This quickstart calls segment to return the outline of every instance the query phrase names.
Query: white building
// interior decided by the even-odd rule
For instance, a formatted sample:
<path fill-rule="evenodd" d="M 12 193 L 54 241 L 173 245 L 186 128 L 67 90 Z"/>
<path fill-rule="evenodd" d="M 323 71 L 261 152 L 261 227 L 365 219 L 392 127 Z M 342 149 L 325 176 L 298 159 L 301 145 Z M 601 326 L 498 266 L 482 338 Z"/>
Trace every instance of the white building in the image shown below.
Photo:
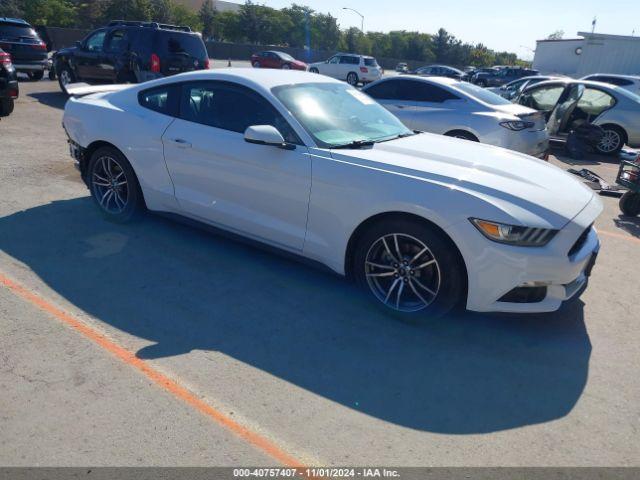
<path fill-rule="evenodd" d="M 578 35 L 583 38 L 554 40 L 538 40 L 532 67 L 544 74 L 563 74 L 577 78 L 594 73 L 610 73 L 640 75 L 640 37 L 578 32 Z"/>

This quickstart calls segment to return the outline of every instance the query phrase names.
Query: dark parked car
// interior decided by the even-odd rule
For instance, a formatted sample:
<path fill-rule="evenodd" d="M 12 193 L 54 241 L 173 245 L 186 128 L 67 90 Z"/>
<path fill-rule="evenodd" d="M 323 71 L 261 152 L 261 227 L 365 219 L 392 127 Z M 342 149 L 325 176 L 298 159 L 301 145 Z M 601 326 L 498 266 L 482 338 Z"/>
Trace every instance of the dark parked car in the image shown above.
<path fill-rule="evenodd" d="M 518 79 L 525 77 L 539 75 L 539 71 L 535 70 L 522 68 L 506 67 L 498 70 L 494 70 L 487 72 L 478 72 L 473 77 L 472 82 L 483 87 L 496 87 L 501 86 Z"/>
<path fill-rule="evenodd" d="M 251 55 L 251 63 L 254 68 L 265 68 L 284 69 L 303 70 L 307 70 L 307 64 L 301 61 L 297 60 L 287 53 L 276 51 L 264 51 Z"/>
<path fill-rule="evenodd" d="M 14 18 L 0 17 L 0 48 L 11 55 L 14 66 L 17 72 L 25 73 L 33 80 L 39 80 L 43 78 L 45 69 L 47 64 L 47 50 L 46 45 L 38 35 L 29 23 L 23 20 Z"/>
<path fill-rule="evenodd" d="M 14 100 L 19 96 L 19 90 L 15 68 L 12 64 L 11 56 L 0 48 L 0 117 L 11 114 L 14 108 Z"/>
<path fill-rule="evenodd" d="M 452 78 L 457 80 L 461 80 L 464 76 L 464 72 L 455 68 L 443 65 L 432 65 L 428 66 L 421 67 L 410 73 L 417 75 L 424 76 L 436 76 Z"/>
<path fill-rule="evenodd" d="M 63 49 L 56 52 L 53 61 L 61 89 L 66 93 L 66 85 L 76 82 L 97 83 L 137 83 L 184 72 L 209 68 L 209 60 L 206 48 L 200 35 L 191 31 L 190 27 L 182 27 L 151 22 L 111 21 L 108 26 L 91 32 L 83 41 L 77 43 L 75 47 Z"/>

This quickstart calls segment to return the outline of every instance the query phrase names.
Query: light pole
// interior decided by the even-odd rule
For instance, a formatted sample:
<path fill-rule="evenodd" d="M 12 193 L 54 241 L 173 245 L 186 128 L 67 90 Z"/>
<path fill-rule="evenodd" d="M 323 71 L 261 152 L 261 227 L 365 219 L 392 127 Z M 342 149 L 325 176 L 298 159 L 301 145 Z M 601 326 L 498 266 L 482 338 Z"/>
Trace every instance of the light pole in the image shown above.
<path fill-rule="evenodd" d="M 361 13 L 354 9 L 347 7 L 343 7 L 344 10 L 349 10 L 355 13 L 361 17 L 361 31 L 364 35 L 364 17 Z"/>

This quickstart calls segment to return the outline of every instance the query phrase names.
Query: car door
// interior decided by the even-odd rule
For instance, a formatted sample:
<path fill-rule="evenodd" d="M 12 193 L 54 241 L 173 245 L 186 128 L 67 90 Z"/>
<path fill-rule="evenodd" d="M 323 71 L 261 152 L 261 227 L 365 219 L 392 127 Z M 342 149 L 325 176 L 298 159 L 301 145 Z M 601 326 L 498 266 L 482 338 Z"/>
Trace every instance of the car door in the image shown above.
<path fill-rule="evenodd" d="M 191 216 L 284 248 L 299 251 L 303 248 L 311 183 L 311 159 L 307 149 L 287 122 L 269 102 L 252 90 L 233 83 L 214 81 L 185 82 L 181 87 L 180 106 L 180 117 L 173 122 L 163 135 L 166 163 L 175 188 L 175 195 L 182 209 Z M 245 142 L 243 133 L 250 125 L 274 125 L 282 134 L 286 141 L 291 143 L 292 150 Z"/>
<path fill-rule="evenodd" d="M 521 93 L 516 102 L 532 109 L 543 112 L 548 122 L 555 107 L 566 88 L 566 84 L 562 83 L 551 83 L 527 88 Z"/>
<path fill-rule="evenodd" d="M 76 66 L 76 70 L 79 76 L 83 80 L 100 80 L 104 79 L 104 73 L 99 66 L 103 53 L 105 37 L 107 33 L 107 29 L 100 29 L 89 35 L 81 44 L 74 54 L 74 61 Z"/>
<path fill-rule="evenodd" d="M 365 87 L 363 91 L 368 95 L 374 99 L 397 117 L 410 128 L 409 124 L 413 122 L 412 114 L 415 109 L 414 105 L 401 97 L 400 91 L 405 89 L 401 86 L 411 81 L 401 78 L 394 78 L 373 84 L 369 87 Z"/>
<path fill-rule="evenodd" d="M 340 57 L 339 65 L 338 63 L 337 68 L 337 73 L 335 78 L 342 80 L 346 80 L 347 76 L 350 72 L 360 73 L 359 69 L 360 57 L 351 55 L 344 55 Z"/>
<path fill-rule="evenodd" d="M 408 80 L 400 85 L 402 86 L 399 92 L 400 99 L 410 106 L 410 120 L 406 124 L 409 128 L 436 133 L 444 133 L 449 130 L 452 125 L 456 126 L 460 124 L 460 110 L 465 102 L 458 96 L 439 86 L 427 81 Z"/>
<path fill-rule="evenodd" d="M 335 55 L 328 60 L 325 64 L 320 66 L 319 71 L 323 74 L 334 78 L 338 78 L 339 72 L 339 65 L 341 57 L 340 55 Z"/>
<path fill-rule="evenodd" d="M 103 52 L 101 56 L 101 60 L 98 65 L 99 72 L 102 79 L 112 82 L 118 81 L 118 73 L 123 70 L 128 69 L 129 59 L 127 57 L 129 49 L 128 45 L 129 41 L 126 29 L 116 29 L 111 31 L 106 35 L 105 39 Z"/>

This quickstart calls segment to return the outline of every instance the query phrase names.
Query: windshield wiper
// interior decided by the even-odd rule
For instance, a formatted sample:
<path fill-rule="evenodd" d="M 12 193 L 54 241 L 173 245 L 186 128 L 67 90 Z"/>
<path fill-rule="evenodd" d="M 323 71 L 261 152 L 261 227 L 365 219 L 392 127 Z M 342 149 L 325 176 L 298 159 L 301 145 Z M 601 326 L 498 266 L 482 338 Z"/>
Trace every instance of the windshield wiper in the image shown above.
<path fill-rule="evenodd" d="M 416 131 L 412 131 L 414 132 L 399 134 L 398 135 L 382 140 L 378 140 L 379 143 L 384 142 L 390 141 L 415 135 L 423 132 Z"/>
<path fill-rule="evenodd" d="M 376 142 L 369 140 L 355 140 L 353 141 L 345 144 L 333 146 L 330 148 L 335 149 L 346 149 L 351 148 L 356 149 L 364 147 L 372 146 Z"/>

